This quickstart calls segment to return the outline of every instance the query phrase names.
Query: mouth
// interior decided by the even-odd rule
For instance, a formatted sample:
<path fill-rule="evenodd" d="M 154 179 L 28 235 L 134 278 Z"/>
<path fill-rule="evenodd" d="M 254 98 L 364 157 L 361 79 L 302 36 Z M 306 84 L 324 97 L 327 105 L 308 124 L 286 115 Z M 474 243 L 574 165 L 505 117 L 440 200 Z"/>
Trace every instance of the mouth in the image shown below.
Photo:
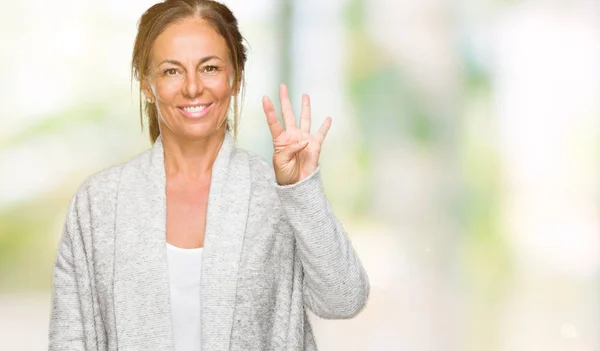
<path fill-rule="evenodd" d="M 177 107 L 179 110 L 185 117 L 193 119 L 200 118 L 206 115 L 210 109 L 211 105 L 212 106 L 212 102 L 207 104 L 194 104 L 179 106 Z"/>

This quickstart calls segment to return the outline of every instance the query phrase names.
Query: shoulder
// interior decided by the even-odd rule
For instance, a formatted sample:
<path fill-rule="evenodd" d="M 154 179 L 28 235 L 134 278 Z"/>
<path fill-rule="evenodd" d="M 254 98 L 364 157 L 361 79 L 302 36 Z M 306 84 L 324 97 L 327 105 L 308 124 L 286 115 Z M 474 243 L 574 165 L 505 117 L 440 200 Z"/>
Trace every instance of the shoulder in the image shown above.
<path fill-rule="evenodd" d="M 84 223 L 90 223 L 95 214 L 107 215 L 116 203 L 119 180 L 119 175 L 123 165 L 119 165 L 110 167 L 95 173 L 87 177 L 78 188 L 70 203 L 67 214 L 67 221 L 71 220 L 81 224 Z"/>
<path fill-rule="evenodd" d="M 115 200 L 117 194 L 123 171 L 128 168 L 138 169 L 143 162 L 148 159 L 149 150 L 135 156 L 126 162 L 108 167 L 90 175 L 80 185 L 74 197 L 74 201 L 95 202 L 103 202 Z"/>
<path fill-rule="evenodd" d="M 260 156 L 250 151 L 238 148 L 237 152 L 244 155 L 248 163 L 250 182 L 250 191 L 249 214 L 250 222 L 255 223 L 260 227 L 264 229 L 269 227 L 276 228 L 281 221 L 285 221 L 285 217 L 282 208 L 280 199 L 277 192 L 277 185 L 274 172 L 273 167 L 270 163 Z M 263 231 L 263 234 L 268 232 Z"/>
<path fill-rule="evenodd" d="M 104 190 L 110 190 L 114 189 L 118 187 L 119 178 L 122 170 L 125 164 L 120 164 L 104 169 L 89 176 L 85 179 L 80 188 L 80 191 L 93 192 L 100 192 Z"/>
<path fill-rule="evenodd" d="M 277 213 L 276 209 L 280 207 L 280 201 L 276 191 L 276 182 L 274 172 L 272 165 L 260 156 L 250 151 L 239 149 L 237 149 L 247 157 L 249 170 L 251 193 L 251 207 L 256 206 L 260 207 L 263 210 L 267 209 L 273 214 Z"/>
<path fill-rule="evenodd" d="M 252 184 L 256 184 L 258 183 L 266 185 L 274 185 L 275 180 L 273 168 L 271 164 L 267 162 L 264 158 L 250 151 L 241 148 L 237 148 L 237 152 L 241 153 L 247 157 L 249 166 Z"/>

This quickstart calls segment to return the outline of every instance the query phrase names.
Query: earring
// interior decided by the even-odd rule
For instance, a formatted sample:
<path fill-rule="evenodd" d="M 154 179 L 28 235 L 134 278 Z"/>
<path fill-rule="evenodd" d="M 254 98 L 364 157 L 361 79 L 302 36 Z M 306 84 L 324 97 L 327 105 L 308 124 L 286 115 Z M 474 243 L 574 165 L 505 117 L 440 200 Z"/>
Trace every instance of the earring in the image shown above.
<path fill-rule="evenodd" d="M 146 101 L 149 103 L 153 103 L 153 99 L 151 97 L 147 97 L 149 98 L 146 98 Z"/>

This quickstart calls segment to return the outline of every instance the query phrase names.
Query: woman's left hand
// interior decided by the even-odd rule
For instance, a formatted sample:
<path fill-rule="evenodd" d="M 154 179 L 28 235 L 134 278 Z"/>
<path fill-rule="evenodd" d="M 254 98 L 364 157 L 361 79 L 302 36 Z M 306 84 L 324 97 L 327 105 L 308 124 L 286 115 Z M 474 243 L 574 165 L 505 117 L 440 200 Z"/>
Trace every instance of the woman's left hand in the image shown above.
<path fill-rule="evenodd" d="M 280 88 L 280 99 L 285 129 L 283 129 L 270 99 L 265 96 L 262 101 L 264 110 L 272 137 L 274 146 L 273 163 L 277 184 L 282 185 L 293 184 L 303 179 L 312 173 L 317 167 L 322 145 L 324 140 L 331 125 L 331 118 L 327 117 L 318 131 L 313 137 L 310 133 L 311 116 L 310 107 L 310 100 L 308 95 L 303 95 L 300 124 L 297 128 L 286 86 L 282 84 Z"/>

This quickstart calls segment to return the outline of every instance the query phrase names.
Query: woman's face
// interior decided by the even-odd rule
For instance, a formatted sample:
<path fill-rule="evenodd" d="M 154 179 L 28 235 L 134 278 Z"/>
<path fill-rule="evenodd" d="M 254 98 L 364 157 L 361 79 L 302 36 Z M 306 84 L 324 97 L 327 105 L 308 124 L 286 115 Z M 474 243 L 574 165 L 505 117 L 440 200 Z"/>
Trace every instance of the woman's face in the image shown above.
<path fill-rule="evenodd" d="M 150 64 L 150 77 L 144 81 L 142 87 L 146 96 L 154 99 L 158 111 L 161 134 L 191 140 L 197 140 L 213 135 L 216 131 L 225 129 L 225 120 L 230 104 L 234 74 L 225 40 L 205 21 L 195 18 L 188 18 L 183 21 L 170 25 L 156 39 L 152 48 Z"/>

